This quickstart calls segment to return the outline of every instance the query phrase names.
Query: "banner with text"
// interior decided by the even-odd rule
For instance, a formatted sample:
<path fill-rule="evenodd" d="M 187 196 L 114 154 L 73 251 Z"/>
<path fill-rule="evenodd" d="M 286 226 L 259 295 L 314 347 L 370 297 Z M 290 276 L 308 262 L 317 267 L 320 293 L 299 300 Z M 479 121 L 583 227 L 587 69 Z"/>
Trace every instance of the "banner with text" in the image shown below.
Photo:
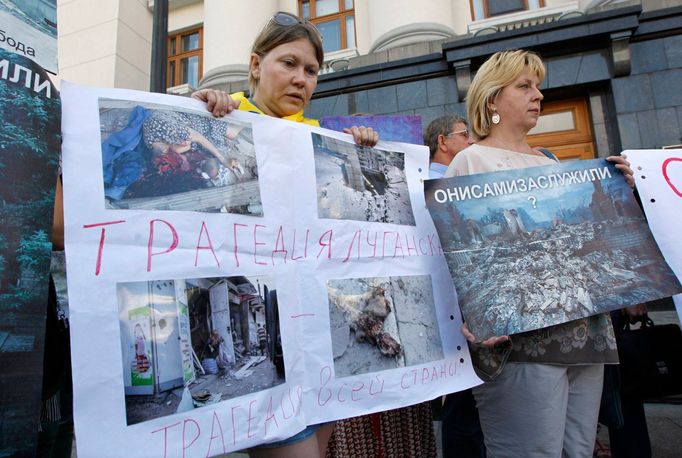
<path fill-rule="evenodd" d="M 682 279 L 682 246 L 679 235 L 679 217 L 682 213 L 682 149 L 669 149 L 667 150 L 626 150 L 623 154 L 627 155 L 633 169 L 637 186 L 650 228 L 666 260 L 679 279 Z M 680 320 L 682 320 L 682 295 L 677 295 L 673 297 Z"/>
<path fill-rule="evenodd" d="M 2 126 L 0 130 L 0 218 L 2 225 L 0 232 L 0 352 L 0 423 L 2 430 L 0 437 L 0 456 L 24 457 L 35 456 L 42 403 L 41 392 L 47 399 L 56 393 L 54 376 L 43 381 L 44 348 L 46 341 L 46 311 L 48 307 L 48 292 L 54 195 L 58 172 L 60 144 L 60 100 L 45 71 L 27 58 L 0 49 L 0 59 L 12 73 L 19 67 L 42 89 L 36 90 L 8 77 L 6 73 L 0 79 L 0 103 L 2 107 Z M 49 369 L 59 365 L 57 358 L 52 358 L 45 367 Z M 52 329 L 49 337 L 59 333 Z"/>
<path fill-rule="evenodd" d="M 425 147 L 383 141 L 371 149 L 356 146 L 349 135 L 240 111 L 221 119 L 211 118 L 202 104 L 192 99 L 131 91 L 86 88 L 63 82 L 63 155 L 67 257 L 72 329 L 76 427 L 79 453 L 96 456 L 210 456 L 291 436 L 308 425 L 414 404 L 480 383 L 472 371 L 468 350 L 459 330 L 461 323 L 452 283 L 433 224 L 424 204 L 422 179 L 426 177 L 428 155 Z"/>
<path fill-rule="evenodd" d="M 0 48 L 2 48 L 30 59 L 46 70 L 54 74 L 58 73 L 57 54 L 57 9 L 56 0 L 0 0 L 0 16 L 3 27 L 0 31 Z M 17 79 L 25 75 L 21 75 L 15 67 L 15 74 Z M 30 87 L 28 78 L 25 86 Z"/>
<path fill-rule="evenodd" d="M 620 173 L 606 160 L 589 160 L 538 167 L 425 181 L 426 203 L 432 215 L 458 294 L 458 300 L 470 330 L 480 341 L 492 336 L 508 335 L 545 327 L 671 295 L 682 290 L 679 282 L 662 257 L 631 191 Z"/>

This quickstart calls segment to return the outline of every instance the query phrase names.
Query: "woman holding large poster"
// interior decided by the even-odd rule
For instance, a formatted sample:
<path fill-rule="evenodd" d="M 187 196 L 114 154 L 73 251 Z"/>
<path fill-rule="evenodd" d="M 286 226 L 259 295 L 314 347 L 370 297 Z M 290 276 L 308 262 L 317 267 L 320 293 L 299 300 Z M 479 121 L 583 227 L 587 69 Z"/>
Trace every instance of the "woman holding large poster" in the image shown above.
<path fill-rule="evenodd" d="M 473 389 L 489 456 L 558 456 L 562 454 L 566 456 L 592 456 L 602 385 L 604 364 L 612 364 L 618 361 L 613 330 L 607 313 L 512 336 L 496 336 L 481 342 L 463 325 L 463 332 L 471 344 L 472 359 L 479 375 L 490 381 Z M 543 96 L 539 89 L 545 74 L 545 68 L 539 56 L 531 52 L 516 50 L 496 53 L 482 65 L 472 83 L 467 98 L 467 107 L 472 130 L 478 141 L 458 154 L 444 176 L 449 177 L 553 164 L 554 158 L 529 146 L 525 136 L 537 123 Z M 623 173 L 630 187 L 635 183 L 626 158 L 612 155 L 609 159 Z"/>
<path fill-rule="evenodd" d="M 252 47 L 249 70 L 250 98 L 246 98 L 243 93 L 230 94 L 210 89 L 201 90 L 193 94 L 194 98 L 206 102 L 208 110 L 216 116 L 222 116 L 237 109 L 318 126 L 318 120 L 303 117 L 303 111 L 309 102 L 317 84 L 318 73 L 323 63 L 324 55 L 320 32 L 311 23 L 288 13 L 277 12 L 257 37 Z M 289 439 L 249 450 L 251 456 L 266 457 L 325 456 L 328 442 L 333 430 L 333 423 L 321 425 L 312 425 Z M 353 126 L 345 131 L 353 135 L 355 142 L 360 145 L 373 147 L 378 141 L 378 134 L 371 128 Z"/>

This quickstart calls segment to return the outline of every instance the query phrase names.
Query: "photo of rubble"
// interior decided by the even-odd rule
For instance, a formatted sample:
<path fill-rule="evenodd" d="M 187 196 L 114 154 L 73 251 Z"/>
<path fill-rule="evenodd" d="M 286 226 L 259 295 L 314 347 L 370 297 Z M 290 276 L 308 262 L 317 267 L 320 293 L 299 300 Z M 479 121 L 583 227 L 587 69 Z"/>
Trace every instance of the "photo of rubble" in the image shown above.
<path fill-rule="evenodd" d="M 234 398 L 273 387 L 285 382 L 285 375 L 279 323 L 277 296 L 274 284 L 269 277 L 235 277 L 199 278 L 121 283 L 117 284 L 127 424 L 134 424 Z"/>
<path fill-rule="evenodd" d="M 258 177 L 258 170 L 251 125 L 214 118 L 209 114 L 173 109 L 158 105 L 121 100 L 99 99 L 100 125 L 105 209 L 184 210 L 231 213 L 258 216 L 263 216 Z"/>
<path fill-rule="evenodd" d="M 424 363 L 444 358 L 436 316 L 431 277 L 424 276 L 405 276 L 341 279 L 328 280 L 327 287 L 329 302 L 330 326 L 335 376 L 339 378 Z"/>
<path fill-rule="evenodd" d="M 432 198 L 434 187 L 460 186 L 516 180 L 520 173 L 531 173 L 535 170 L 490 173 L 458 178 L 439 183 L 427 182 L 427 203 L 437 228 L 466 322 L 479 340 L 496 335 L 508 335 L 549 326 L 671 295 L 682 290 L 679 282 L 663 259 L 630 189 L 613 166 L 609 166 L 611 177 L 561 187 L 460 201 L 436 205 Z M 605 164 L 605 161 L 577 161 L 565 164 L 534 169 L 555 169 L 550 172 L 575 171 Z"/>
<path fill-rule="evenodd" d="M 318 209 L 318 217 L 325 218 L 390 223 L 415 226 L 415 221 L 410 200 L 405 172 L 405 162 L 404 153 L 394 152 L 359 146 L 353 143 L 313 133 L 312 135 L 315 157 Z"/>

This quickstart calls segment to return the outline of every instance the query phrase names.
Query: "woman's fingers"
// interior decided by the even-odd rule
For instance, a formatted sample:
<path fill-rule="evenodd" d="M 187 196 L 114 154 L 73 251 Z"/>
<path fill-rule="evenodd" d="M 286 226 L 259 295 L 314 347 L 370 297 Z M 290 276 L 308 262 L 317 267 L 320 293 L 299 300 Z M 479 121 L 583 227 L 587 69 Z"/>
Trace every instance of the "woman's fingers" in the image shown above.
<path fill-rule="evenodd" d="M 509 341 L 509 336 L 495 336 L 487 339 L 482 342 L 481 343 L 482 346 L 487 347 L 493 347 L 501 344 L 505 342 Z"/>
<path fill-rule="evenodd" d="M 509 341 L 509 336 L 497 336 L 491 337 L 481 342 L 480 345 L 487 347 L 493 347 L 500 344 Z M 466 340 L 472 343 L 476 343 L 476 338 L 471 332 L 466 324 L 462 322 L 461 331 Z"/>
<path fill-rule="evenodd" d="M 353 126 L 350 128 L 345 128 L 343 131 L 346 133 L 353 135 L 355 143 L 361 146 L 374 147 L 378 143 L 379 137 L 378 133 L 374 129 L 370 127 L 360 126 Z"/>
<path fill-rule="evenodd" d="M 627 307 L 624 310 L 631 323 L 638 321 L 639 319 L 647 314 L 647 310 L 646 303 L 642 303 L 633 306 Z"/>
<path fill-rule="evenodd" d="M 635 186 L 634 173 L 632 169 L 630 168 L 630 164 L 627 160 L 626 156 L 610 156 L 606 158 L 609 162 L 613 163 L 616 169 L 623 173 L 625 179 L 628 185 L 632 188 Z"/>
<path fill-rule="evenodd" d="M 461 331 L 466 340 L 472 343 L 475 343 L 476 339 L 474 335 L 470 332 L 466 323 L 462 323 L 461 327 Z"/>
<path fill-rule="evenodd" d="M 208 111 L 217 117 L 221 117 L 234 110 L 240 105 L 240 101 L 236 101 L 231 98 L 227 92 L 210 89 L 202 89 L 192 94 L 192 98 L 202 101 L 206 103 Z"/>

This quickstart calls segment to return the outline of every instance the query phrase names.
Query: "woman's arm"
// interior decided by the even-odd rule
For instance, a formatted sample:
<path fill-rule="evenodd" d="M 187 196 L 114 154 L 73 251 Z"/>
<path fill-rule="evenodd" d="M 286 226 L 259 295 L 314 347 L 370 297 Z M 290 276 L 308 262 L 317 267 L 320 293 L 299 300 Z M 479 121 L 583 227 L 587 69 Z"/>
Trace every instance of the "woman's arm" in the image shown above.
<path fill-rule="evenodd" d="M 189 128 L 190 137 L 188 138 L 192 141 L 200 145 L 205 149 L 226 167 L 229 167 L 230 165 L 228 158 L 223 155 L 206 137 L 197 131 L 191 128 Z"/>

